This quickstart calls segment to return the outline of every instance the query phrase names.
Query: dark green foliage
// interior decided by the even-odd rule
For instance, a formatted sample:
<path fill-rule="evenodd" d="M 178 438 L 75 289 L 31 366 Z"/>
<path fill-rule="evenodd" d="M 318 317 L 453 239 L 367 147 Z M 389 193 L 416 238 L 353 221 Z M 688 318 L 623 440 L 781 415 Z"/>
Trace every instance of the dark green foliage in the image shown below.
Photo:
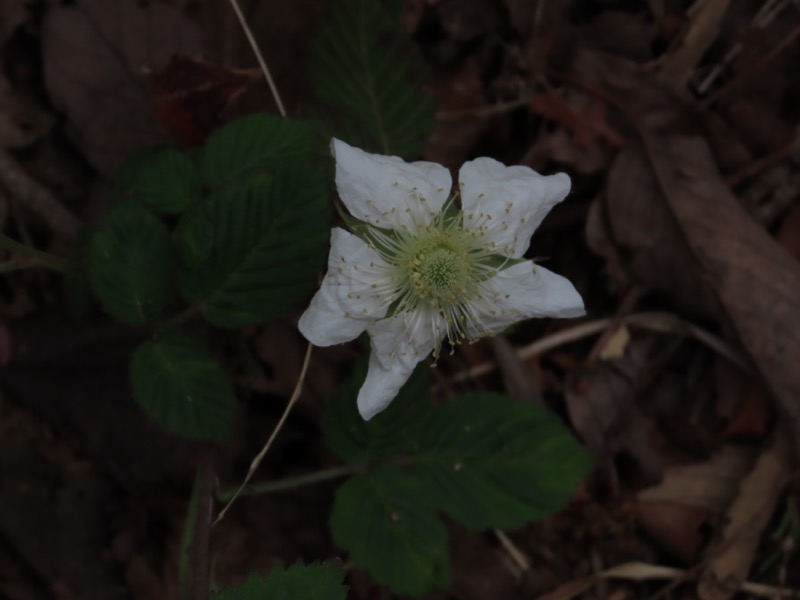
<path fill-rule="evenodd" d="M 301 122 L 264 114 L 255 114 L 234 121 L 213 134 L 206 143 L 202 156 L 201 169 L 206 184 L 214 191 L 229 184 L 238 185 L 246 182 L 251 178 L 300 161 L 306 161 L 320 155 L 319 140 L 313 128 Z"/>
<path fill-rule="evenodd" d="M 176 239 L 185 267 L 181 273 L 180 285 L 184 297 L 199 308 L 208 321 L 221 327 L 234 327 L 264 322 L 287 310 L 312 289 L 323 261 L 328 235 L 325 169 L 322 163 L 287 164 L 271 175 L 251 176 L 249 183 L 224 188 L 187 213 L 178 225 Z"/>
<path fill-rule="evenodd" d="M 342 582 L 343 575 L 339 568 L 329 563 L 303 565 L 298 563 L 285 570 L 276 568 L 263 578 L 253 574 L 241 585 L 227 588 L 211 593 L 210 600 L 346 600 L 346 589 Z"/>
<path fill-rule="evenodd" d="M 234 416 L 235 400 L 233 389 L 226 375 L 204 346 L 192 338 L 177 331 L 161 332 L 155 340 L 142 344 L 136 351 L 133 357 L 131 371 L 135 397 L 147 414 L 163 428 L 172 433 L 195 439 L 225 440 L 230 434 Z"/>
<path fill-rule="evenodd" d="M 408 80 L 413 60 L 401 56 L 412 57 L 408 43 L 399 32 L 401 3 L 396 0 L 329 0 L 312 48 L 311 73 L 315 94 L 324 107 L 320 117 L 330 134 L 368 151 L 410 158 L 417 156 L 434 127 L 435 106 L 431 100 L 422 95 Z M 393 38 L 395 43 L 386 41 Z"/>
<path fill-rule="evenodd" d="M 173 269 L 173 263 L 168 230 L 164 224 L 145 208 L 131 201 L 125 201 L 114 207 L 91 239 L 88 255 L 90 279 L 94 290 L 106 312 L 118 320 L 130 324 L 141 324 L 153 321 L 161 315 L 170 295 L 170 280 Z"/>
<path fill-rule="evenodd" d="M 186 155 L 174 149 L 165 149 L 142 159 L 137 170 L 132 190 L 132 194 L 135 199 L 158 212 L 166 214 L 179 214 L 200 196 L 201 188 L 201 177 L 194 164 Z"/>
<path fill-rule="evenodd" d="M 418 481 L 396 467 L 386 466 L 365 475 L 354 476 L 338 490 L 331 517 L 331 529 L 336 543 L 348 550 L 355 561 L 370 572 L 375 581 L 392 589 L 395 593 L 416 596 L 447 585 L 449 576 L 449 563 L 446 530 Z"/>
<path fill-rule="evenodd" d="M 473 530 L 516 527 L 564 508 L 591 465 L 587 453 L 555 417 L 535 406 L 521 404 L 503 395 L 484 393 L 465 394 L 446 404 L 432 407 L 427 401 L 428 380 L 427 367 L 420 366 L 389 408 L 366 423 L 359 416 L 354 401 L 366 372 L 363 363 L 328 407 L 322 421 L 327 444 L 345 463 L 366 468 L 366 473 L 351 480 L 338 491 L 331 522 L 336 540 L 379 581 L 396 592 L 416 595 L 445 583 L 446 564 L 433 561 L 441 546 L 428 538 L 437 509 Z M 408 557 L 401 567 L 394 566 L 395 552 Z M 392 515 L 403 515 L 401 528 Z"/>

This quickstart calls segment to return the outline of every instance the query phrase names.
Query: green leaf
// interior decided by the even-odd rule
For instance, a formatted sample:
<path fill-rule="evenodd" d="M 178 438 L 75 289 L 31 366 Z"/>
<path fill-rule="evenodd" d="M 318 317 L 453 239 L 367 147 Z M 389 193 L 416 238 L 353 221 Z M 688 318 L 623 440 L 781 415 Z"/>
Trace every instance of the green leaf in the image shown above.
<path fill-rule="evenodd" d="M 206 143 L 202 157 L 202 171 L 208 187 L 215 188 L 233 183 L 239 184 L 255 175 L 263 174 L 267 170 L 286 165 L 319 153 L 318 148 L 319 140 L 314 129 L 307 124 L 292 120 L 263 114 L 256 114 L 235 120 L 213 134 Z"/>
<path fill-rule="evenodd" d="M 421 419 L 427 413 L 430 388 L 429 367 L 424 363 L 420 364 L 389 407 L 369 421 L 364 421 L 357 410 L 356 397 L 367 373 L 367 361 L 358 362 L 353 374 L 339 389 L 333 401 L 329 403 L 323 415 L 321 425 L 328 447 L 345 463 L 351 465 L 388 460 L 416 447 Z"/>
<path fill-rule="evenodd" d="M 556 417 L 535 406 L 520 404 L 501 394 L 473 393 L 461 396 L 451 403 L 436 407 L 421 429 L 420 447 L 424 450 L 414 461 L 413 470 L 436 505 L 454 519 L 474 530 L 490 528 L 515 528 L 533 519 L 543 517 L 564 508 L 590 467 L 589 455 Z"/>
<path fill-rule="evenodd" d="M 180 286 L 184 297 L 199 308 L 208 321 L 221 327 L 234 327 L 264 322 L 289 309 L 313 288 L 322 265 L 329 235 L 326 172 L 324 163 L 295 163 L 284 165 L 271 175 L 253 175 L 249 181 L 222 189 L 185 214 L 177 228 L 176 240 L 186 267 L 181 271 Z"/>
<path fill-rule="evenodd" d="M 331 528 L 335 542 L 347 550 L 357 563 L 368 570 L 375 581 L 386 586 L 398 594 L 417 596 L 431 590 L 446 587 L 449 576 L 449 561 L 445 528 L 432 507 L 425 500 L 424 490 L 416 480 L 395 467 L 385 467 L 368 474 L 353 477 L 337 491 L 332 511 Z"/>
<path fill-rule="evenodd" d="M 148 415 L 167 431 L 189 438 L 198 439 L 224 440 L 229 436 L 233 422 L 235 407 L 234 391 L 225 373 L 206 348 L 187 335 L 176 331 L 167 331 L 160 334 L 157 339 L 143 344 L 134 353 L 131 370 L 134 391 L 136 399 Z"/>
<path fill-rule="evenodd" d="M 133 197 L 158 212 L 166 214 L 179 214 L 200 196 L 202 182 L 199 173 L 190 159 L 184 154 L 174 149 L 166 149 L 151 155 L 139 162 L 133 185 Z"/>
<path fill-rule="evenodd" d="M 210 600 L 346 600 L 346 589 L 342 582 L 343 574 L 339 568 L 330 563 L 303 565 L 298 563 L 285 570 L 275 568 L 264 579 L 254 574 L 239 586 L 226 588 L 210 594 Z"/>
<path fill-rule="evenodd" d="M 173 264 L 168 231 L 165 225 L 145 208 L 133 202 L 127 201 L 115 206 L 95 233 L 89 245 L 89 273 L 93 288 L 106 312 L 120 321 L 131 324 L 141 324 L 149 322 L 160 316 L 169 298 Z"/>
<path fill-rule="evenodd" d="M 399 58 L 402 37 L 398 34 L 401 3 L 395 0 L 389 2 L 377 0 L 330 0 L 313 46 L 310 66 L 314 91 L 317 97 L 329 110 L 322 118 L 333 135 L 365 150 L 411 158 L 418 155 L 434 126 L 435 105 L 408 82 L 411 60 Z M 392 48 L 385 45 L 386 32 L 395 32 Z"/>

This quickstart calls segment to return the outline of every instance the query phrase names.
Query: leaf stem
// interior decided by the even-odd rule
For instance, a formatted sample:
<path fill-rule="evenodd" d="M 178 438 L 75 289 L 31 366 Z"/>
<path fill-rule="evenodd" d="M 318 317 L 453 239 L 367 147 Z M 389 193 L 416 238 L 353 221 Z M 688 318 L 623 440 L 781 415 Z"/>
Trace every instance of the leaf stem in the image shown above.
<path fill-rule="evenodd" d="M 241 491 L 241 495 L 260 495 L 295 489 L 304 486 L 343 477 L 357 473 L 361 470 L 359 467 L 339 466 L 290 477 L 279 480 L 256 484 L 246 487 Z M 236 493 L 236 489 L 218 490 L 217 499 L 221 502 L 226 502 L 232 499 Z"/>
<path fill-rule="evenodd" d="M 16 241 L 0 232 L 0 247 L 4 248 L 13 254 L 32 259 L 28 265 L 24 265 L 17 263 L 11 268 L 2 270 L 14 270 L 20 268 L 39 266 L 53 270 L 69 275 L 76 275 L 79 271 L 78 267 L 72 262 Z"/>

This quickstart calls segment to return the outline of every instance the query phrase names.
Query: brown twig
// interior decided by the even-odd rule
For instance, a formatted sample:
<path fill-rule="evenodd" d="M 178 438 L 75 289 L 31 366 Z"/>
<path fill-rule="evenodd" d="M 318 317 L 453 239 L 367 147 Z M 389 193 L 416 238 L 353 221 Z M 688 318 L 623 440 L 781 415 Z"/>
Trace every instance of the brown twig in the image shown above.
<path fill-rule="evenodd" d="M 56 236 L 65 241 L 70 241 L 74 239 L 82 226 L 80 220 L 73 214 L 46 188 L 31 178 L 9 154 L 0 148 L 0 184 L 27 209 L 34 213 L 48 225 Z"/>
<path fill-rule="evenodd" d="M 700 103 L 701 108 L 707 109 L 714 104 L 721 98 L 731 93 L 731 91 L 739 87 L 753 76 L 763 71 L 765 67 L 790 46 L 800 34 L 800 24 L 788 34 L 771 50 L 758 61 L 743 72 L 725 86 L 720 88 Z"/>
<path fill-rule="evenodd" d="M 214 505 L 214 490 L 216 479 L 216 450 L 210 447 L 204 453 L 198 466 L 199 496 L 196 519 L 193 525 L 194 531 L 191 550 L 189 600 L 208 600 L 210 584 L 210 538 Z"/>

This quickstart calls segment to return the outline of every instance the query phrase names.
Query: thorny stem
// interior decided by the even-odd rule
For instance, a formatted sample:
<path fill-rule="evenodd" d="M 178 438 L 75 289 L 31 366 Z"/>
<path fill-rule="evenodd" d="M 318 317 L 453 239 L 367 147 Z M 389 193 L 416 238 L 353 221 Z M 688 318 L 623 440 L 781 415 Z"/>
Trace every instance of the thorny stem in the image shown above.
<path fill-rule="evenodd" d="M 255 39 L 244 17 L 238 4 L 237 0 L 229 0 L 233 10 L 255 55 L 275 101 L 281 116 L 285 118 L 287 114 L 281 98 L 265 60 Z"/>
<path fill-rule="evenodd" d="M 265 445 L 256 457 L 252 461 L 248 472 L 244 480 L 220 513 L 212 525 L 213 526 L 219 523 L 223 518 L 234 502 L 242 492 L 247 484 L 250 480 L 274 441 L 285 422 L 290 412 L 300 395 L 310 361 L 313 345 L 309 342 L 307 348 L 299 377 L 292 395 L 277 424 L 273 430 Z"/>
<path fill-rule="evenodd" d="M 0 268 L 0 271 L 15 270 L 19 268 L 39 266 L 60 272 L 69 275 L 74 275 L 79 273 L 79 269 L 74 263 L 51 254 L 34 248 L 14 240 L 0 232 L 0 247 L 4 248 L 13 254 L 32 259 L 29 265 L 14 264 L 12 268 Z"/>
<path fill-rule="evenodd" d="M 305 486 L 355 474 L 361 471 L 361 467 L 339 466 L 278 480 L 253 485 L 241 490 L 240 495 L 261 495 L 294 489 Z M 226 502 L 232 499 L 236 494 L 237 490 L 223 490 L 217 492 L 217 499 L 221 502 Z"/>

